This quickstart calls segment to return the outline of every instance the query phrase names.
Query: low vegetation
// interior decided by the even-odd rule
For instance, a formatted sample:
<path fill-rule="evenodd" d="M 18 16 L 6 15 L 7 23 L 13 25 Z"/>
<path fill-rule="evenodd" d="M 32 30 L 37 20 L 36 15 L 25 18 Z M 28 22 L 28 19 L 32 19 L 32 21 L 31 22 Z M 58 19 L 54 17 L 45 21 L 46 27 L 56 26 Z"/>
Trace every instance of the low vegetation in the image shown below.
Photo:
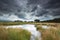
<path fill-rule="evenodd" d="M 38 29 L 41 33 L 41 36 L 42 40 L 60 40 L 60 26 L 58 27 L 59 26 L 54 26 L 54 25 L 49 27 L 52 27 L 48 29 L 43 29 L 40 24 L 39 26 L 37 25 L 36 24 L 37 27 L 37 31 Z"/>
<path fill-rule="evenodd" d="M 0 22 L 0 26 L 15 25 L 28 24 L 32 24 L 36 25 L 38 31 L 39 30 L 41 32 L 41 36 L 42 40 L 60 40 L 60 23 L 51 23 L 45 22 L 47 23 L 42 22 L 44 23 L 38 22 L 7 22 L 3 23 L 5 22 Z M 30 32 L 26 31 L 27 30 L 17 29 L 10 29 L 0 28 L 0 40 L 30 40 L 30 36 L 31 36 Z M 45 25 L 52 27 L 49 29 L 44 29 L 40 26 Z"/>
<path fill-rule="evenodd" d="M 7 28 L 0 28 L 0 40 L 30 40 L 31 33 L 26 30 L 15 28 L 14 29 L 10 28 L 6 29 Z"/>
<path fill-rule="evenodd" d="M 0 22 L 0 26 L 6 26 L 13 25 L 17 25 L 28 24 L 32 24 L 36 22 Z"/>

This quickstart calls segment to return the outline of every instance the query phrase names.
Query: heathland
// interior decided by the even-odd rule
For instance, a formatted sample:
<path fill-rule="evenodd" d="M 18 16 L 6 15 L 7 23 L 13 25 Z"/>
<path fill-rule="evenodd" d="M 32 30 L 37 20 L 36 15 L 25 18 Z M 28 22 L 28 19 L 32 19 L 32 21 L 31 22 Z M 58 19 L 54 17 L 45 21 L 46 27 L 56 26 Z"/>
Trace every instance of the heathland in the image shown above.
<path fill-rule="evenodd" d="M 17 25 L 30 24 L 31 24 L 35 25 L 37 30 L 41 32 L 41 40 L 60 40 L 60 23 L 56 23 L 44 22 L 0 22 L 0 40 L 30 40 L 31 33 L 28 31 L 20 28 L 16 29 L 18 28 L 12 29 L 13 28 L 9 29 L 11 28 L 7 29 L 3 28 L 4 26 Z M 44 26 L 48 26 L 50 28 L 45 29 L 41 27 Z M 17 34 L 18 34 L 18 35 L 17 36 Z"/>

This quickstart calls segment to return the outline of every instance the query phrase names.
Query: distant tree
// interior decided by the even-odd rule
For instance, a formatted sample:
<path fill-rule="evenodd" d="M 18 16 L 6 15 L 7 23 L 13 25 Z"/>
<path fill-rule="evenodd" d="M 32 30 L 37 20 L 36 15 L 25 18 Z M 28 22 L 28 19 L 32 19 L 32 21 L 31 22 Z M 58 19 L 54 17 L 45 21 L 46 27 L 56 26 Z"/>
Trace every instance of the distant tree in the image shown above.
<path fill-rule="evenodd" d="M 13 22 L 22 22 L 24 21 L 16 20 Z"/>
<path fill-rule="evenodd" d="M 38 19 L 33 20 L 36 22 L 40 22 L 40 20 Z"/>
<path fill-rule="evenodd" d="M 51 22 L 56 23 L 60 23 L 60 18 L 54 18 L 56 19 L 49 20 L 41 21 L 44 22 Z"/>

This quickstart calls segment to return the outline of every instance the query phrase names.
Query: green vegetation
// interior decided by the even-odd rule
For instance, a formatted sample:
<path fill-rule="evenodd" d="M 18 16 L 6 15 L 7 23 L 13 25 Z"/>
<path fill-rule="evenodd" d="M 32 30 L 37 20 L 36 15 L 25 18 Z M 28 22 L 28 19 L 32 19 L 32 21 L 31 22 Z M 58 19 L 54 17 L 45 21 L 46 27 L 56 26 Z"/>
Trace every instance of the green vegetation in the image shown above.
<path fill-rule="evenodd" d="M 30 40 L 31 33 L 26 30 L 15 28 L 14 29 L 10 28 L 6 29 L 7 28 L 0 28 L 0 40 Z"/>
<path fill-rule="evenodd" d="M 41 21 L 43 22 L 54 23 L 60 23 L 60 18 L 56 18 L 56 19 L 51 20 Z"/>
<path fill-rule="evenodd" d="M 6 26 L 13 25 L 17 25 L 28 24 L 33 24 L 35 22 L 0 22 L 0 26 Z"/>

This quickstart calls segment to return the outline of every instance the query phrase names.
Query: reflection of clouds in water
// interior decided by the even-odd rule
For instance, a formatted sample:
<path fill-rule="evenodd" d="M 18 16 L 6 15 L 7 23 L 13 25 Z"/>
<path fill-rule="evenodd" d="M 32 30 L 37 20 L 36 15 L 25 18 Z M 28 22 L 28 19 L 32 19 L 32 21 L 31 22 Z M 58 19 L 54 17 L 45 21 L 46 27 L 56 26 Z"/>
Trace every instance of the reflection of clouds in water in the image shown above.
<path fill-rule="evenodd" d="M 38 40 L 39 38 L 40 40 L 41 34 L 38 30 L 37 32 L 35 25 L 29 24 L 25 24 L 27 25 L 19 25 L 11 26 L 7 26 L 7 28 L 20 28 L 25 29 L 31 32 L 31 39 L 29 40 L 35 40 L 37 36 Z"/>
<path fill-rule="evenodd" d="M 49 29 L 51 27 L 44 25 L 41 27 L 44 29 Z"/>

